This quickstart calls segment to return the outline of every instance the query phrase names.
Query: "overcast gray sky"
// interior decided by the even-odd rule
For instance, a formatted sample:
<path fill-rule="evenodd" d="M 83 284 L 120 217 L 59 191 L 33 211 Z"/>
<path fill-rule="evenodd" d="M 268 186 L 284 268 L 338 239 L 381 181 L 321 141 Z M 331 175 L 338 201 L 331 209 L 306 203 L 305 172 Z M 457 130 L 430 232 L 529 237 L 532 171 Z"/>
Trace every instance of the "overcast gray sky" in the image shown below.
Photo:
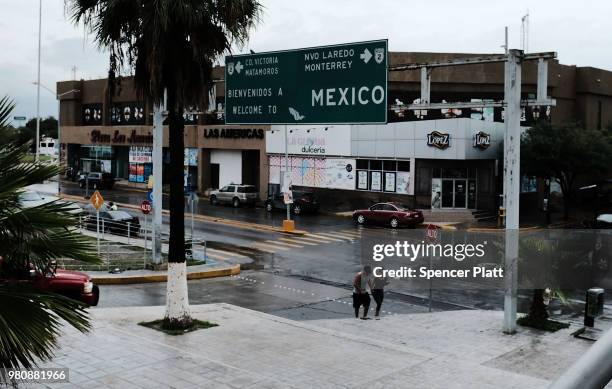
<path fill-rule="evenodd" d="M 389 39 L 389 51 L 469 52 L 490 53 L 502 51 L 504 25 L 510 27 L 510 48 L 520 48 L 521 17 L 529 10 L 530 18 L 529 51 L 557 51 L 561 63 L 598 67 L 612 70 L 612 25 L 609 21 L 612 9 L 612 2 L 603 0 L 586 2 L 561 0 L 528 1 L 524 0 L 433 0 L 417 2 L 406 0 L 261 0 L 265 8 L 261 23 L 253 32 L 249 44 L 241 51 L 246 51 L 250 48 L 258 52 L 385 38 Z M 38 37 L 38 0 L 0 0 L 0 95 L 9 94 L 18 103 L 14 115 L 34 117 L 36 113 L 36 88 L 32 83 L 36 78 L 37 41 Z M 72 78 L 72 67 L 76 66 L 76 77 L 85 79 L 105 77 L 108 66 L 108 57 L 96 48 L 81 26 L 74 26 L 67 19 L 64 12 L 64 0 L 42 0 L 43 7 L 41 83 L 54 91 L 56 81 Z M 57 104 L 52 93 L 41 88 L 41 112 L 42 116 L 57 115 Z"/>

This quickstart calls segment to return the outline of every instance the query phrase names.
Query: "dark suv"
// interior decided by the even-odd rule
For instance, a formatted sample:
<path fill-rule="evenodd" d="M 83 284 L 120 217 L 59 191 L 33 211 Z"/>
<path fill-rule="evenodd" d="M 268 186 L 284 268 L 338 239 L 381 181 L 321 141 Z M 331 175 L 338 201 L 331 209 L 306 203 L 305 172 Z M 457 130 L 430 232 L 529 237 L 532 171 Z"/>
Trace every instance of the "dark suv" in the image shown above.
<path fill-rule="evenodd" d="M 296 215 L 306 212 L 307 213 L 316 213 L 319 209 L 319 204 L 312 192 L 293 191 L 293 204 L 291 204 L 291 212 Z M 276 193 L 269 196 L 265 203 L 265 208 L 268 212 L 272 212 L 275 209 L 286 209 L 286 206 L 284 202 L 284 197 L 283 193 Z"/>
<path fill-rule="evenodd" d="M 82 176 L 79 179 L 79 186 L 84 189 L 87 184 L 92 188 L 97 189 L 112 189 L 114 185 L 115 181 L 114 177 L 109 173 L 92 172 Z"/>

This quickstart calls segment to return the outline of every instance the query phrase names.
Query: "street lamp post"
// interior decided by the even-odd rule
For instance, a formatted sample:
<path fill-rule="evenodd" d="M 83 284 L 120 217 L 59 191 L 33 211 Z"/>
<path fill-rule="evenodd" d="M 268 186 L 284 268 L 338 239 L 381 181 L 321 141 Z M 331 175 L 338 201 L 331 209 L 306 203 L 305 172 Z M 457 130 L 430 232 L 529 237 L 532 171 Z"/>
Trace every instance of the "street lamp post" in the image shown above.
<path fill-rule="evenodd" d="M 56 97 L 58 109 L 57 113 L 58 137 L 59 146 L 58 157 L 58 163 L 61 167 L 61 152 L 62 154 L 61 145 L 62 145 L 61 140 L 61 97 L 71 93 L 76 93 L 81 90 L 74 89 L 58 94 L 49 88 L 37 81 L 33 83 L 40 89 L 41 87 L 51 93 Z M 37 126 L 37 137 L 39 137 L 38 130 L 38 123 Z M 59 179 L 58 181 L 58 195 L 59 193 Z M 36 149 L 37 151 L 37 158 L 38 156 L 38 145 Z M 39 118 L 37 116 L 37 121 Z"/>
<path fill-rule="evenodd" d="M 39 0 L 39 18 L 38 41 L 38 55 L 37 78 L 37 83 L 36 81 L 37 89 L 37 101 L 36 108 L 37 112 L 36 115 L 36 138 L 35 142 L 36 152 L 36 161 L 39 162 L 39 153 L 40 131 L 40 78 L 41 56 L 41 37 L 42 15 L 42 0 Z"/>

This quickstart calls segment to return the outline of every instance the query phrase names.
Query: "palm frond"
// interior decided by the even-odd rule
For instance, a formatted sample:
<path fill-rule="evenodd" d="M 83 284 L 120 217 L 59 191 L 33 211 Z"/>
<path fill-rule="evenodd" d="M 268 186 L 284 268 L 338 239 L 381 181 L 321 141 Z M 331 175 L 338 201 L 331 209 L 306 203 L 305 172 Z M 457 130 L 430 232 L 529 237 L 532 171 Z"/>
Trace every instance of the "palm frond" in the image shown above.
<path fill-rule="evenodd" d="M 14 102 L 7 96 L 3 96 L 5 97 L 0 98 L 0 129 L 7 127 L 10 120 L 10 116 L 15 106 Z"/>
<path fill-rule="evenodd" d="M 49 360 L 53 355 L 52 350 L 57 346 L 57 338 L 61 330 L 62 320 L 66 321 L 79 331 L 84 332 L 90 329 L 90 324 L 85 310 L 86 306 L 81 303 L 59 295 L 35 292 L 24 286 L 4 283 L 0 285 L 0 368 L 32 367 L 39 361 Z"/>

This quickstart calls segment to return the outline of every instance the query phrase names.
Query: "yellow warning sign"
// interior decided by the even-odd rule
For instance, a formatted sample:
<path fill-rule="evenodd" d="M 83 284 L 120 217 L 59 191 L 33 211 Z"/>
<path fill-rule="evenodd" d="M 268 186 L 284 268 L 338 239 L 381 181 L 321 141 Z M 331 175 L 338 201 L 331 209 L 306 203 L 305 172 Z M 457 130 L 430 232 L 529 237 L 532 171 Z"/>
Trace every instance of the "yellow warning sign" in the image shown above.
<path fill-rule="evenodd" d="M 95 210 L 99 210 L 102 205 L 103 205 L 104 201 L 103 197 L 102 196 L 99 192 L 100 191 L 96 190 L 91 197 L 90 202 L 91 200 L 92 205 L 97 209 Z"/>

